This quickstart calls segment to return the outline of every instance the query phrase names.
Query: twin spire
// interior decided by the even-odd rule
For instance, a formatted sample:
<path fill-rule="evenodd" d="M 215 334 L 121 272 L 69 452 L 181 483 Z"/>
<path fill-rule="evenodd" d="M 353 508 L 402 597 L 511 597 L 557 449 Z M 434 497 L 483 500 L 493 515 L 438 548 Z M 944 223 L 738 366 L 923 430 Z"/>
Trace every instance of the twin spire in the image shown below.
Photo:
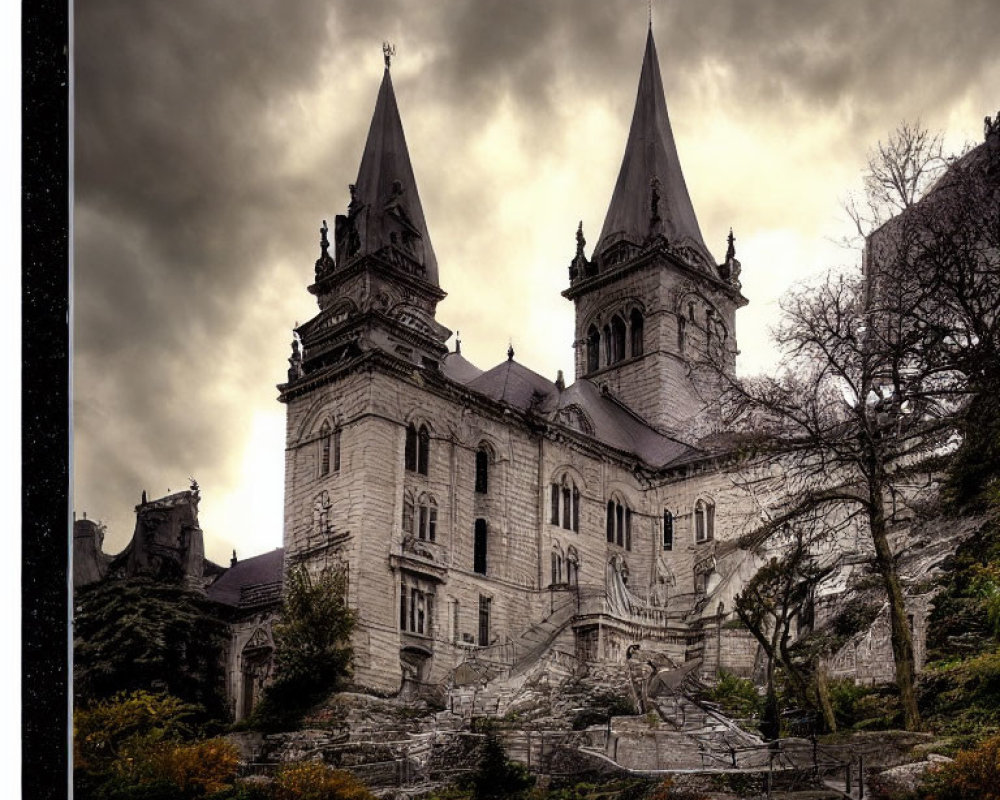
<path fill-rule="evenodd" d="M 652 235 L 661 235 L 674 244 L 694 249 L 709 263 L 714 263 L 703 239 L 682 172 L 669 119 L 651 26 L 647 36 L 634 112 L 621 167 L 601 233 L 594 252 L 595 261 L 612 245 L 623 240 L 640 247 Z M 438 267 L 426 225 L 390 75 L 389 64 L 395 49 L 386 44 L 383 48 L 385 68 L 356 183 L 351 185 L 351 199 L 347 214 L 336 217 L 336 262 L 343 266 L 355 258 L 392 247 L 416 265 L 424 280 L 438 286 Z"/>

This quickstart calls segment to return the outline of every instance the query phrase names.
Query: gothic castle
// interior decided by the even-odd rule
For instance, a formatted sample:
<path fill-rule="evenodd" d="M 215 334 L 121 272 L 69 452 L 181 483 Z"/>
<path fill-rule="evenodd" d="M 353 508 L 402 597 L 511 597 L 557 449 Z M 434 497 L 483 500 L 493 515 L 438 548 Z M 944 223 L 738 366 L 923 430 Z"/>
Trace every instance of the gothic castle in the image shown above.
<path fill-rule="evenodd" d="M 704 627 L 732 610 L 716 568 L 720 548 L 733 547 L 735 515 L 741 499 L 725 476 L 724 455 L 712 433 L 712 395 L 717 391 L 708 362 L 733 370 L 736 350 L 735 311 L 744 305 L 732 236 L 724 262 L 718 264 L 704 242 L 681 169 L 667 111 L 652 31 L 647 37 L 634 113 L 620 171 L 599 239 L 588 259 L 581 230 L 563 296 L 575 304 L 575 382 L 540 375 L 509 357 L 485 372 L 445 345 L 452 333 L 434 317 L 444 295 L 387 64 L 347 213 L 336 217 L 331 244 L 325 222 L 312 286 L 320 313 L 296 329 L 287 382 L 278 387 L 287 411 L 284 565 L 347 571 L 350 604 L 360 614 L 354 644 L 356 683 L 383 691 L 443 682 L 469 657 L 515 670 L 557 638 L 584 660 L 619 660 L 633 643 L 654 643 L 677 661 L 706 657 Z"/>

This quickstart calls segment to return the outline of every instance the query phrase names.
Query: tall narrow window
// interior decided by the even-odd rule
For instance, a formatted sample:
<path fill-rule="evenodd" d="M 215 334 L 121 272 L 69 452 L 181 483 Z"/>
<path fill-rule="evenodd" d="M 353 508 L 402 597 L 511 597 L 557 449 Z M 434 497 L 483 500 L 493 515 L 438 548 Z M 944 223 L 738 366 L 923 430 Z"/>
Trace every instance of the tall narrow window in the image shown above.
<path fill-rule="evenodd" d="M 475 572 L 485 575 L 487 571 L 487 525 L 486 520 L 481 518 L 475 520 L 474 535 L 474 563 L 473 567 Z"/>
<path fill-rule="evenodd" d="M 666 509 L 663 514 L 663 524 L 662 547 L 663 551 L 671 551 L 673 547 L 673 514 Z"/>
<path fill-rule="evenodd" d="M 615 505 L 613 501 L 609 500 L 607 504 L 606 533 L 607 542 L 614 543 L 615 539 Z"/>
<path fill-rule="evenodd" d="M 459 599 L 454 599 L 452 607 L 452 641 L 458 642 L 460 638 L 460 608 Z"/>
<path fill-rule="evenodd" d="M 329 475 L 331 462 L 331 435 L 329 426 L 325 421 L 320 430 L 320 476 Z"/>
<path fill-rule="evenodd" d="M 557 552 L 553 551 L 550 554 L 551 568 L 550 581 L 550 585 L 555 585 L 559 582 L 558 578 L 557 561 Z"/>
<path fill-rule="evenodd" d="M 436 505 L 430 505 L 428 513 L 428 522 L 427 539 L 433 543 L 436 539 L 437 511 Z"/>
<path fill-rule="evenodd" d="M 550 523 L 554 525 L 559 525 L 560 487 L 558 483 L 551 483 L 551 504 Z"/>
<path fill-rule="evenodd" d="M 615 509 L 616 541 L 617 545 L 623 546 L 624 542 L 624 510 L 621 504 L 616 504 Z"/>
<path fill-rule="evenodd" d="M 564 529 L 571 529 L 572 515 L 571 509 L 572 495 L 572 489 L 567 485 L 563 485 L 561 491 L 563 504 L 562 525 Z"/>
<path fill-rule="evenodd" d="M 485 447 L 481 447 L 476 451 L 475 474 L 475 493 L 486 494 L 488 489 L 489 454 Z"/>
<path fill-rule="evenodd" d="M 715 509 L 714 503 L 708 502 L 706 505 L 706 539 L 711 541 L 714 537 Z"/>
<path fill-rule="evenodd" d="M 405 452 L 405 469 L 411 471 L 417 471 L 417 454 L 418 446 L 417 442 L 418 436 L 415 426 L 411 423 L 406 429 Z"/>
<path fill-rule="evenodd" d="M 572 496 L 572 506 L 573 510 L 572 517 L 572 530 L 575 532 L 579 532 L 579 517 L 580 493 L 574 484 Z"/>
<path fill-rule="evenodd" d="M 706 509 L 704 501 L 698 500 L 695 505 L 694 516 L 695 538 L 695 543 L 700 543 L 706 541 Z"/>
<path fill-rule="evenodd" d="M 624 320 L 616 314 L 612 319 L 611 323 L 612 351 L 612 358 L 611 363 L 617 363 L 625 358 L 626 336 L 626 326 Z"/>
<path fill-rule="evenodd" d="M 337 429 L 333 434 L 333 471 L 339 472 L 341 465 L 341 430 Z"/>
<path fill-rule="evenodd" d="M 417 472 L 424 475 L 428 475 L 429 453 L 429 432 L 426 426 L 422 425 L 419 430 L 418 434 L 417 461 Z"/>
<path fill-rule="evenodd" d="M 408 619 L 407 596 L 407 588 L 405 584 L 402 584 L 400 594 L 400 630 L 408 630 Z"/>
<path fill-rule="evenodd" d="M 631 357 L 637 357 L 643 354 L 644 321 L 642 313 L 637 309 L 633 309 L 630 316 L 630 353 Z"/>
<path fill-rule="evenodd" d="M 624 545 L 626 550 L 631 550 L 631 539 L 632 517 L 632 512 L 630 508 L 625 506 L 624 517 L 625 522 L 624 529 Z"/>
<path fill-rule="evenodd" d="M 599 369 L 600 361 L 600 334 L 595 326 L 591 325 L 588 330 L 587 337 L 587 350 L 586 354 L 587 360 L 587 372 L 593 372 Z"/>
<path fill-rule="evenodd" d="M 418 534 L 420 539 L 426 540 L 427 536 L 428 514 L 428 507 L 422 504 L 419 508 L 419 519 Z"/>
<path fill-rule="evenodd" d="M 478 642 L 480 646 L 487 646 L 490 642 L 490 624 L 491 598 L 480 595 L 479 602 L 479 632 Z"/>
<path fill-rule="evenodd" d="M 611 329 L 610 325 L 604 325 L 602 332 L 602 340 L 604 356 L 604 361 L 605 365 L 614 364 L 612 338 Z"/>

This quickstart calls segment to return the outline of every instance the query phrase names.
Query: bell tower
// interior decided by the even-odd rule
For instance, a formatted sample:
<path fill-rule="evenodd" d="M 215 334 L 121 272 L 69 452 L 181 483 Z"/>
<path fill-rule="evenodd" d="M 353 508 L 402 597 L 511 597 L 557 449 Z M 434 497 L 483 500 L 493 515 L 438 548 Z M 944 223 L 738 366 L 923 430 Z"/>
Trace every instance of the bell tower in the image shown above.
<path fill-rule="evenodd" d="M 718 370 L 732 374 L 736 355 L 735 310 L 748 302 L 740 293 L 740 265 L 735 256 L 735 240 L 731 233 L 725 262 L 718 265 L 705 245 L 683 176 L 669 120 L 655 45 L 650 27 L 647 37 L 634 113 L 619 174 L 600 236 L 589 260 L 585 257 L 582 224 L 577 233 L 577 252 L 569 268 L 570 287 L 562 293 L 575 304 L 575 377 L 587 378 L 607 388 L 654 427 L 677 433 L 691 428 L 718 393 Z"/>

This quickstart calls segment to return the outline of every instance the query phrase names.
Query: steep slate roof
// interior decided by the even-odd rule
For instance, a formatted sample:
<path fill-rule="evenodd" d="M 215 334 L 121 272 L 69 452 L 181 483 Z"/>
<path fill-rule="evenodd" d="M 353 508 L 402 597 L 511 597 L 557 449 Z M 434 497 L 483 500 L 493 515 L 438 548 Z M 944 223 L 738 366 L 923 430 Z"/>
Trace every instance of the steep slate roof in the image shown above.
<path fill-rule="evenodd" d="M 469 361 L 459 352 L 449 352 L 444 359 L 441 368 L 443 373 L 450 379 L 459 383 L 466 384 L 483 374 L 483 370 L 477 367 Z"/>
<path fill-rule="evenodd" d="M 621 237 L 641 246 L 650 232 L 651 202 L 651 182 L 654 176 L 659 180 L 659 215 L 662 221 L 662 231 L 669 241 L 688 244 L 703 252 L 710 263 L 714 263 L 710 253 L 705 245 L 683 176 L 668 115 L 656 50 L 651 28 L 648 33 L 633 117 L 619 175 L 595 252 L 595 257 Z"/>
<path fill-rule="evenodd" d="M 263 584 L 272 584 L 282 581 L 284 548 L 278 548 L 272 551 L 240 561 L 225 571 L 217 580 L 207 587 L 206 592 L 208 598 L 216 602 L 235 607 L 240 606 L 241 588 Z"/>
<path fill-rule="evenodd" d="M 560 392 L 552 381 L 510 358 L 473 379 L 463 382 L 470 389 L 522 411 L 532 409 L 543 418 L 567 424 L 565 413 L 582 412 L 587 427 L 593 429 L 586 434 L 603 444 L 634 455 L 651 467 L 660 467 L 693 459 L 700 455 L 700 451 L 656 431 L 618 402 L 606 395 L 589 379 L 581 379 Z"/>
<path fill-rule="evenodd" d="M 555 409 L 555 387 L 552 381 L 509 358 L 508 360 L 487 371 L 480 376 L 467 383 L 468 387 L 497 401 L 505 403 L 523 411 L 533 407 L 539 413 L 547 413 Z"/>
<path fill-rule="evenodd" d="M 402 186 L 401 204 L 410 223 L 419 232 L 423 245 L 421 262 L 426 270 L 426 280 L 438 286 L 438 272 L 436 258 L 430 241 L 388 68 L 385 69 L 356 182 L 358 203 L 367 207 L 367 220 L 361 232 L 361 254 L 372 253 L 390 244 L 389 228 L 385 220 L 387 213 L 386 206 L 393 198 L 393 183 L 398 180 Z"/>

